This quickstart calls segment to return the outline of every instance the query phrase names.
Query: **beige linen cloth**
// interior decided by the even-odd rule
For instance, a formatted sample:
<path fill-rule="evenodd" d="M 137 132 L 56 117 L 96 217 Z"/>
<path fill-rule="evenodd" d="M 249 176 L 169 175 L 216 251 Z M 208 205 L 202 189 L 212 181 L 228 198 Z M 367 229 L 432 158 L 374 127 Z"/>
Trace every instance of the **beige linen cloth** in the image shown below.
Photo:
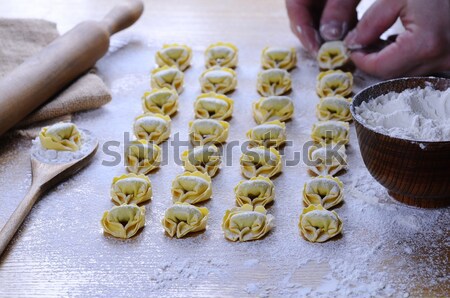
<path fill-rule="evenodd" d="M 29 115 L 16 126 L 17 130 L 12 132 L 28 137 L 34 137 L 40 127 L 50 123 L 62 120 L 70 121 L 72 113 L 97 108 L 107 103 L 111 100 L 111 95 L 108 89 L 100 77 L 92 71 L 82 76 L 59 94 Z M 0 18 L 0 78 L 20 64 L 28 57 L 37 52 L 59 36 L 55 23 L 43 20 L 33 19 L 8 19 Z"/>

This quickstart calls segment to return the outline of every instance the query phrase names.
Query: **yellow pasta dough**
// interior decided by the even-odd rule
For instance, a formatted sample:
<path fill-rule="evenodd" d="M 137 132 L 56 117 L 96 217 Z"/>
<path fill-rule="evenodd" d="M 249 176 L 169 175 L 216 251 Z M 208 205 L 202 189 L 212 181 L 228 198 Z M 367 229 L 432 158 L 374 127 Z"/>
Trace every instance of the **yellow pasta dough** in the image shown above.
<path fill-rule="evenodd" d="M 345 145 L 328 144 L 327 146 L 310 146 L 308 149 L 308 168 L 311 174 L 319 176 L 320 175 L 336 175 L 341 171 L 347 169 L 347 156 L 345 152 Z"/>
<path fill-rule="evenodd" d="M 136 234 L 145 224 L 145 207 L 139 207 L 134 204 L 129 205 L 123 204 L 124 205 L 116 206 L 112 207 L 109 211 L 105 211 L 101 220 L 102 225 L 105 233 L 107 233 L 115 237 L 125 239 L 130 238 Z"/>
<path fill-rule="evenodd" d="M 345 96 L 351 94 L 353 85 L 353 75 L 349 72 L 343 72 L 340 70 L 331 70 L 322 72 L 318 75 L 317 79 L 316 90 L 317 94 L 321 97 L 325 97 L 338 95 Z"/>
<path fill-rule="evenodd" d="M 349 141 L 349 126 L 348 122 L 339 121 L 331 120 L 326 121 L 321 121 L 314 123 L 312 129 L 311 138 L 315 141 L 321 143 L 338 143 L 347 144 Z"/>
<path fill-rule="evenodd" d="M 178 69 L 178 68 L 174 66 L 170 67 L 166 66 L 162 66 L 164 67 L 157 68 L 152 71 L 151 82 L 151 87 L 155 89 L 161 89 L 165 87 L 171 89 L 175 90 L 179 95 L 183 89 L 184 80 L 184 76 L 183 72 Z"/>
<path fill-rule="evenodd" d="M 273 182 L 268 178 L 262 176 L 258 176 L 247 180 L 240 181 L 234 189 L 236 197 L 236 202 L 238 206 L 242 206 L 248 204 L 254 206 L 265 206 L 274 200 L 275 195 L 274 186 Z"/>
<path fill-rule="evenodd" d="M 224 120 L 231 117 L 233 111 L 234 101 L 230 98 L 224 95 L 215 93 L 205 93 L 198 96 L 194 104 L 194 110 L 196 118 Z"/>
<path fill-rule="evenodd" d="M 309 181 L 304 184 L 303 195 L 303 201 L 306 206 L 313 205 L 322 205 L 325 209 L 329 209 L 334 206 L 340 203 L 343 199 L 343 184 L 338 178 L 328 175 L 326 176 L 320 176 L 316 177 Z"/>
<path fill-rule="evenodd" d="M 230 68 L 234 68 L 237 66 L 238 58 L 238 50 L 236 46 L 230 43 L 219 42 L 210 45 L 205 52 L 205 64 L 206 68 L 210 68 L 216 66 L 226 67 Z"/>
<path fill-rule="evenodd" d="M 219 149 L 215 145 L 210 144 L 203 146 L 195 147 L 192 149 L 187 150 L 182 153 L 181 158 L 184 167 L 186 171 L 192 172 L 199 171 L 207 174 L 211 177 L 214 177 L 219 169 L 221 163 L 221 159 Z"/>
<path fill-rule="evenodd" d="M 305 208 L 300 216 L 299 227 L 301 232 L 306 239 L 311 242 L 324 242 L 333 237 L 341 233 L 343 225 L 341 220 L 338 215 L 335 211 L 329 211 L 325 209 L 320 205 L 310 205 L 309 207 Z"/>
<path fill-rule="evenodd" d="M 226 142 L 227 138 L 228 138 L 229 124 L 228 122 L 211 119 L 197 119 L 190 122 L 189 125 L 189 134 L 191 142 L 195 146 L 208 144 L 209 143 L 218 144 Z"/>
<path fill-rule="evenodd" d="M 149 143 L 148 141 L 144 140 L 131 141 L 126 151 L 126 162 L 127 170 L 132 173 L 139 174 L 147 174 L 153 170 L 159 167 L 161 162 L 161 150 L 159 146 L 153 143 Z"/>
<path fill-rule="evenodd" d="M 292 83 L 290 74 L 286 70 L 282 69 L 269 69 L 262 71 L 258 74 L 257 83 L 257 89 L 259 93 L 263 96 L 277 96 L 282 95 L 290 91 Z"/>
<path fill-rule="evenodd" d="M 213 67 L 204 71 L 201 75 L 199 79 L 201 87 L 203 93 L 208 93 L 213 92 L 221 94 L 225 94 L 234 90 L 235 90 L 237 83 L 237 77 L 235 71 L 230 68 L 224 67 Z"/>
<path fill-rule="evenodd" d="M 148 177 L 142 174 L 137 175 L 132 173 L 114 177 L 112 183 L 110 192 L 111 196 L 113 202 L 118 205 L 127 204 L 139 204 L 151 200 L 152 196 L 152 188 L 151 183 Z"/>
<path fill-rule="evenodd" d="M 134 133 L 137 139 L 142 139 L 159 144 L 166 140 L 170 137 L 171 127 L 171 119 L 169 116 L 165 115 L 150 113 L 146 113 L 135 118 L 134 127 Z"/>
<path fill-rule="evenodd" d="M 262 52 L 261 61 L 262 67 L 266 69 L 277 68 L 289 70 L 296 66 L 297 58 L 295 48 L 266 47 Z"/>
<path fill-rule="evenodd" d="M 271 146 L 277 147 L 281 146 L 286 140 L 286 127 L 284 122 L 280 122 L 279 120 L 274 120 L 276 121 L 266 122 L 255 127 L 251 129 L 247 133 L 247 137 L 250 142 L 249 146 L 254 147 L 260 146 L 269 147 L 273 147 Z"/>
<path fill-rule="evenodd" d="M 352 100 L 351 98 L 345 98 L 341 96 L 337 95 L 335 96 L 320 98 L 320 103 L 316 107 L 316 114 L 318 119 L 322 121 L 331 120 L 348 121 L 352 121 L 352 116 L 350 110 L 350 104 Z"/>
<path fill-rule="evenodd" d="M 236 207 L 226 211 L 222 223 L 222 229 L 223 229 L 225 238 L 231 241 L 242 241 L 240 242 L 256 240 L 261 238 L 269 232 L 274 226 L 274 217 L 267 213 L 266 209 L 262 206 L 256 206 L 253 210 L 253 206 L 246 204 L 241 207 Z"/>
<path fill-rule="evenodd" d="M 326 69 L 331 70 L 339 68 L 345 65 L 349 60 L 349 53 L 347 49 L 342 41 L 330 41 L 322 44 L 318 52 L 317 59 L 320 69 Z"/>
<path fill-rule="evenodd" d="M 182 203 L 178 202 L 173 205 L 166 210 L 162 223 L 164 229 L 170 237 L 174 237 L 181 238 L 190 233 L 201 231 L 206 229 L 207 221 L 209 212 L 207 208 L 203 207 L 198 207 L 191 205 L 187 203 Z"/>
<path fill-rule="evenodd" d="M 75 124 L 69 123 L 60 122 L 50 126 L 44 127 L 40 130 L 39 137 L 42 147 L 48 149 L 62 151 L 75 151 L 79 150 L 82 142 L 80 133 Z"/>
<path fill-rule="evenodd" d="M 145 92 L 142 98 L 142 104 L 144 112 L 149 112 L 153 113 L 166 115 L 170 116 L 176 112 L 178 108 L 178 99 L 179 97 L 176 91 L 172 89 L 165 88 L 159 89 L 154 89 L 149 92 Z"/>
<path fill-rule="evenodd" d="M 195 204 L 207 200 L 212 196 L 211 180 L 210 176 L 204 173 L 197 171 L 193 172 L 186 172 L 177 176 L 172 183 L 172 188 L 171 190 L 172 194 L 173 202 L 185 202 L 191 204 Z"/>
<path fill-rule="evenodd" d="M 166 66 L 174 66 L 183 71 L 189 67 L 192 56 L 192 52 L 191 48 L 186 45 L 182 44 L 178 44 L 165 44 L 162 49 L 156 52 L 155 57 L 156 62 L 159 67 Z"/>
<path fill-rule="evenodd" d="M 271 96 L 267 97 L 262 97 L 257 101 L 253 103 L 253 116 L 256 122 L 259 124 L 266 122 L 277 120 L 281 121 L 285 121 L 291 118 L 294 111 L 294 107 L 292 99 L 286 96 Z"/>
<path fill-rule="evenodd" d="M 244 177 L 249 178 L 255 177 L 260 175 L 269 178 L 281 172 L 282 164 L 280 155 L 278 151 L 272 147 L 268 148 L 261 146 L 260 147 L 250 148 L 244 151 L 240 159 L 241 171 Z"/>

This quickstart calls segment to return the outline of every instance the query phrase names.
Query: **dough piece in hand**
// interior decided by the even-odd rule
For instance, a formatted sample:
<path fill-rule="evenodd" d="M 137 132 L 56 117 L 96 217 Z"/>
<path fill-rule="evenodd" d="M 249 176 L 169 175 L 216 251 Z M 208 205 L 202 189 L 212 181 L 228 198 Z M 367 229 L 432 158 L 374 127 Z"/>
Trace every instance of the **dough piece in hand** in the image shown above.
<path fill-rule="evenodd" d="M 128 174 L 125 174 L 118 177 L 114 177 L 112 183 L 110 192 L 112 200 L 116 205 L 129 204 L 140 204 L 147 201 L 151 200 L 152 196 L 152 188 L 151 183 L 148 177 L 142 174 L 137 175 L 132 173 Z"/>
<path fill-rule="evenodd" d="M 329 211 L 325 209 L 320 205 L 310 205 L 309 207 L 305 208 L 300 216 L 299 227 L 301 232 L 306 239 L 311 242 L 324 242 L 333 237 L 339 234 L 342 230 L 343 225 L 341 220 L 338 215 L 335 211 Z"/>
<path fill-rule="evenodd" d="M 198 207 L 185 203 L 178 202 L 173 205 L 166 210 L 162 223 L 164 229 L 170 237 L 174 237 L 181 238 L 189 233 L 201 231 L 206 229 L 207 221 L 209 212 L 207 208 L 203 207 Z"/>
<path fill-rule="evenodd" d="M 348 121 L 352 121 L 352 116 L 350 110 L 350 104 L 352 100 L 351 98 L 345 98 L 340 95 L 335 96 L 320 98 L 320 103 L 316 107 L 316 114 L 318 119 L 322 121 L 331 120 Z"/>
<path fill-rule="evenodd" d="M 232 116 L 233 109 L 234 105 L 234 101 L 230 98 L 224 95 L 215 93 L 205 93 L 198 96 L 194 104 L 194 110 L 196 118 L 209 119 L 224 120 Z"/>
<path fill-rule="evenodd" d="M 272 147 L 268 148 L 261 146 L 260 147 L 250 148 L 244 151 L 240 159 L 241 171 L 244 177 L 249 178 L 256 177 L 260 175 L 269 178 L 281 172 L 282 164 L 280 155 L 278 151 Z"/>
<path fill-rule="evenodd" d="M 290 91 L 292 83 L 290 74 L 286 70 L 282 69 L 269 69 L 262 71 L 258 74 L 257 83 L 257 89 L 259 93 L 263 96 L 277 96 L 282 95 Z"/>
<path fill-rule="evenodd" d="M 189 122 L 189 134 L 191 142 L 194 146 L 203 145 L 210 143 L 216 144 L 220 144 L 226 142 L 228 135 L 229 127 L 229 123 L 225 121 L 221 121 L 212 119 L 196 119 L 196 120 Z"/>
<path fill-rule="evenodd" d="M 296 66 L 297 59 L 296 52 L 294 48 L 267 47 L 262 51 L 261 62 L 263 69 L 281 68 L 280 69 L 290 70 Z"/>
<path fill-rule="evenodd" d="M 273 182 L 268 178 L 261 176 L 251 178 L 250 180 L 243 180 L 238 183 L 234 189 L 236 197 L 236 202 L 238 206 L 242 206 L 248 204 L 254 206 L 265 206 L 274 200 L 275 195 L 274 186 Z"/>
<path fill-rule="evenodd" d="M 314 123 L 312 129 L 311 138 L 315 141 L 319 143 L 338 143 L 347 144 L 349 141 L 349 123 L 347 122 L 331 120 L 326 121 L 321 121 Z"/>
<path fill-rule="evenodd" d="M 309 181 L 304 184 L 303 195 L 303 201 L 306 206 L 313 205 L 322 205 L 325 209 L 329 209 L 334 206 L 340 203 L 343 199 L 343 184 L 338 178 L 328 175 L 326 176 L 319 176 Z"/>
<path fill-rule="evenodd" d="M 318 52 L 317 59 L 320 69 L 333 70 L 339 68 L 345 65 L 349 60 L 349 52 L 342 41 L 330 41 L 322 44 Z"/>
<path fill-rule="evenodd" d="M 101 223 L 105 232 L 115 237 L 125 239 L 130 238 L 136 234 L 145 224 L 145 207 L 139 207 L 134 204 L 129 205 L 123 204 L 124 205 L 116 206 L 112 207 L 109 211 L 105 211 L 102 218 Z"/>
<path fill-rule="evenodd" d="M 250 141 L 249 147 L 253 147 L 263 146 L 266 147 L 278 147 L 285 143 L 286 139 L 286 127 L 284 122 L 280 122 L 279 120 L 274 120 L 276 121 L 266 122 L 255 127 L 251 129 L 247 132 L 247 137 Z"/>
<path fill-rule="evenodd" d="M 286 96 L 271 96 L 267 97 L 262 97 L 257 101 L 253 103 L 253 116 L 256 122 L 259 124 L 266 122 L 277 120 L 281 121 L 285 121 L 291 118 L 294 112 L 294 107 L 292 99 Z"/>
<path fill-rule="evenodd" d="M 164 67 L 154 69 L 151 74 L 152 74 L 151 79 L 151 87 L 155 89 L 161 89 L 165 87 L 171 89 L 175 90 L 179 95 L 183 89 L 184 80 L 184 76 L 183 72 L 178 69 L 178 68 L 174 66 L 170 67 L 166 66 L 162 66 Z"/>
<path fill-rule="evenodd" d="M 190 204 L 194 204 L 202 202 L 207 200 L 212 196 L 211 180 L 210 176 L 206 174 L 199 171 L 193 172 L 185 172 L 177 176 L 172 183 L 172 190 L 171 188 L 173 202 L 185 202 Z"/>
<path fill-rule="evenodd" d="M 82 142 L 80 133 L 78 129 L 75 124 L 71 123 L 60 122 L 50 126 L 44 127 L 40 130 L 39 136 L 40 142 L 42 146 L 47 149 L 61 151 L 78 151 L 80 148 Z"/>
<path fill-rule="evenodd" d="M 208 93 L 213 92 L 221 94 L 225 94 L 234 90 L 235 90 L 237 83 L 237 76 L 234 70 L 230 68 L 224 67 L 213 67 L 204 71 L 201 75 L 199 80 L 201 87 L 203 93 Z"/>
<path fill-rule="evenodd" d="M 144 112 L 148 112 L 170 116 L 176 112 L 178 108 L 178 100 L 179 96 L 175 90 L 166 88 L 160 89 L 154 89 L 149 92 L 145 92 L 142 98 L 142 104 Z"/>
<path fill-rule="evenodd" d="M 126 151 L 126 167 L 129 172 L 137 174 L 147 174 L 153 170 L 159 167 L 161 162 L 161 150 L 159 146 L 153 143 L 149 143 L 148 141 L 144 140 L 131 141 Z"/>
<path fill-rule="evenodd" d="M 262 206 L 256 206 L 253 210 L 253 206 L 246 204 L 241 207 L 236 207 L 226 211 L 222 223 L 222 229 L 223 229 L 225 238 L 231 241 L 238 241 L 242 242 L 260 239 L 270 231 L 274 226 L 274 217 L 267 213 L 266 209 Z"/>
<path fill-rule="evenodd" d="M 339 95 L 344 96 L 344 97 L 352 93 L 353 81 L 353 75 L 349 72 L 344 72 L 340 70 L 330 70 L 328 71 L 322 72 L 318 75 L 317 79 L 316 90 L 317 94 L 321 97 L 325 97 Z"/>
<path fill-rule="evenodd" d="M 211 177 L 214 177 L 219 169 L 221 163 L 221 159 L 220 155 L 219 150 L 216 146 L 212 144 L 196 147 L 192 149 L 187 150 L 182 153 L 181 158 L 184 167 L 186 171 L 192 172 L 199 171 L 207 174 Z"/>
<path fill-rule="evenodd" d="M 159 144 L 166 140 L 170 137 L 171 127 L 171 119 L 169 116 L 165 115 L 149 113 L 146 113 L 135 118 L 134 127 L 134 133 L 137 139 L 142 139 Z"/>
<path fill-rule="evenodd" d="M 331 175 L 333 176 L 337 174 L 341 171 L 347 169 L 347 156 L 345 152 L 345 145 L 328 144 L 324 145 L 325 144 L 316 146 L 314 145 L 308 148 L 308 168 L 311 174 L 318 176 L 323 175 Z"/>
<path fill-rule="evenodd" d="M 230 43 L 219 42 L 210 45 L 205 52 L 205 59 L 206 63 L 205 64 L 206 68 L 210 68 L 216 66 L 226 67 L 230 68 L 234 68 L 237 66 L 238 58 L 238 50 L 236 46 Z"/>
<path fill-rule="evenodd" d="M 155 57 L 156 62 L 159 67 L 166 66 L 176 66 L 179 70 L 183 71 L 189 67 L 192 56 L 192 49 L 186 45 L 182 44 L 178 44 L 165 44 L 162 49 L 156 52 Z"/>

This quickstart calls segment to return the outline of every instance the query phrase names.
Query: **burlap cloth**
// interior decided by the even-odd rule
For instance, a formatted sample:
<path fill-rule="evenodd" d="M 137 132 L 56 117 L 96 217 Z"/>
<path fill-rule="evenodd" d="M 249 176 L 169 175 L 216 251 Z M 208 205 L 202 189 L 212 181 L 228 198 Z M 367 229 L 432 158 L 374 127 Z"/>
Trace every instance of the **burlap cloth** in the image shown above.
<path fill-rule="evenodd" d="M 72 113 L 97 108 L 107 103 L 111 100 L 111 95 L 108 89 L 100 77 L 92 70 L 78 79 L 51 100 L 39 108 L 20 122 L 12 132 L 18 134 L 29 137 L 33 137 L 36 133 L 37 129 L 46 124 L 62 120 L 70 120 Z M 30 19 L 8 19 L 0 18 L 0 78 L 20 64 L 28 57 L 37 52 L 59 36 L 55 23 L 49 22 L 44 20 Z"/>

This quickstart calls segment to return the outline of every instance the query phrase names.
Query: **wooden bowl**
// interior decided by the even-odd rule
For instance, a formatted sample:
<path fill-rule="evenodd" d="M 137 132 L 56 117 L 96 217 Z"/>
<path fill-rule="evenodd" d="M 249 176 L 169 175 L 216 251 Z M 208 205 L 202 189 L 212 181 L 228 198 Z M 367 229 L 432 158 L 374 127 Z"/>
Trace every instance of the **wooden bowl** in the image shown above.
<path fill-rule="evenodd" d="M 389 194 L 398 201 L 411 205 L 430 208 L 450 206 L 450 141 L 434 142 L 412 141 L 388 136 L 366 127 L 355 115 L 355 107 L 374 98 L 392 91 L 398 92 L 412 88 L 431 86 L 438 90 L 445 90 L 450 87 L 450 79 L 430 77 L 411 77 L 391 80 L 379 83 L 364 89 L 355 96 L 351 108 L 351 112 L 354 119 L 359 144 L 363 160 L 371 175 L 388 190 Z"/>

